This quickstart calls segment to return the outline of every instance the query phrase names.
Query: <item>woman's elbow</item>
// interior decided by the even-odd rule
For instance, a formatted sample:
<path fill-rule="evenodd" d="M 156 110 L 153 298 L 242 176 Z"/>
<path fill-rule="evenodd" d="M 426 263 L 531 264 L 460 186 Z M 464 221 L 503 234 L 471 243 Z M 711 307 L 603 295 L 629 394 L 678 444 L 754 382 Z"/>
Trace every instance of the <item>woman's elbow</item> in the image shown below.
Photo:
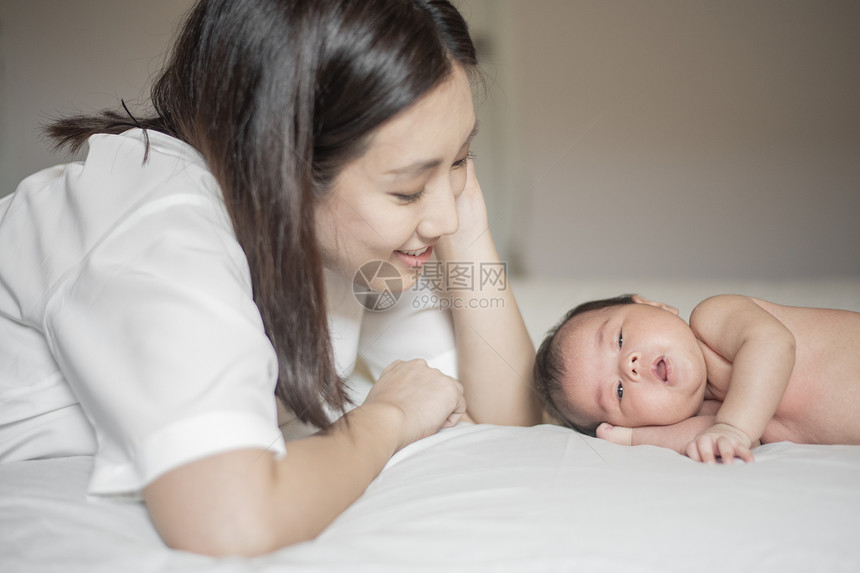
<path fill-rule="evenodd" d="M 272 456 L 261 456 L 256 450 L 241 450 L 212 456 L 184 465 L 163 475 L 144 488 L 144 498 L 153 523 L 164 541 L 170 548 L 214 556 L 240 555 L 245 556 L 256 556 L 315 537 L 318 532 L 301 513 L 289 511 L 282 492 L 277 487 Z"/>
<path fill-rule="evenodd" d="M 273 523 L 271 516 L 248 510 L 233 512 L 213 520 L 209 518 L 192 520 L 183 527 L 170 526 L 158 528 L 163 540 L 169 548 L 216 557 L 236 556 L 249 557 L 260 556 L 293 544 L 313 539 L 317 534 L 302 527 L 283 523 Z"/>

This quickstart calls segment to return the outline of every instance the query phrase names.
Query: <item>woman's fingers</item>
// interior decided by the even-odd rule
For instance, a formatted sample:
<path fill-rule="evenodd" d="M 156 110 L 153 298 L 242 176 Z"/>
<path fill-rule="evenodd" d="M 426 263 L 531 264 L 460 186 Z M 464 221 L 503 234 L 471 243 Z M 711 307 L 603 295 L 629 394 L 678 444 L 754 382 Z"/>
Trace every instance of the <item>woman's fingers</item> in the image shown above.
<path fill-rule="evenodd" d="M 407 361 L 396 361 L 386 367 L 368 395 L 366 403 L 386 403 L 396 407 L 402 414 L 401 447 L 418 439 L 431 435 L 441 428 L 455 425 L 465 413 L 466 405 L 463 386 L 460 382 L 427 365 L 426 361 L 419 359 Z"/>

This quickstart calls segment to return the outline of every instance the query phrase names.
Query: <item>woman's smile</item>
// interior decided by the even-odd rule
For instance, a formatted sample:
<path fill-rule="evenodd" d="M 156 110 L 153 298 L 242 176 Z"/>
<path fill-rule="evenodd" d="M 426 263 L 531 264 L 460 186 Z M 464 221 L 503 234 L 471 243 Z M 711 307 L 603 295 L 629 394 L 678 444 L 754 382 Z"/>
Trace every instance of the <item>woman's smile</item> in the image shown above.
<path fill-rule="evenodd" d="M 408 266 L 416 269 L 422 267 L 431 257 L 433 253 L 433 245 L 429 245 L 423 248 L 415 250 L 396 250 L 395 254 Z"/>
<path fill-rule="evenodd" d="M 325 266 L 350 281 L 362 265 L 377 260 L 389 262 L 401 272 L 404 290 L 414 285 L 422 268 L 433 256 L 435 243 L 443 236 L 453 234 L 458 228 L 457 199 L 465 187 L 471 141 L 476 133 L 476 122 L 469 79 L 462 68 L 454 66 L 451 75 L 416 103 L 385 123 L 369 136 L 367 148 L 363 155 L 345 166 L 327 193 L 317 204 L 315 215 L 316 230 Z M 369 285 L 375 289 L 383 285 Z"/>

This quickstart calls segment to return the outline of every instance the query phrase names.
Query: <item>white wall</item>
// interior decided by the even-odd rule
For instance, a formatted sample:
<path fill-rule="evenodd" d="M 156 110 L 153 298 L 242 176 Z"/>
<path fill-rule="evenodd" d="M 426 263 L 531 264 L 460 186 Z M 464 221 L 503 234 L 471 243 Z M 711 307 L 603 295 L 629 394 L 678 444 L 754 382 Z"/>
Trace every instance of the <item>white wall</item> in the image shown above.
<path fill-rule="evenodd" d="M 628 277 L 806 277 L 824 275 L 860 275 L 860 30 L 860 3 L 851 0 L 464 0 L 460 1 L 483 42 L 493 88 L 481 113 L 482 133 L 477 144 L 479 174 L 488 199 L 493 232 L 505 259 L 530 275 Z M 49 154 L 38 133 L 41 122 L 76 111 L 89 111 L 146 98 L 148 79 L 157 69 L 176 22 L 191 0 L 0 0 L 0 196 L 11 191 L 23 176 L 63 159 Z"/>
<path fill-rule="evenodd" d="M 52 155 L 40 132 L 41 125 L 52 119 L 78 112 L 91 112 L 107 107 L 116 108 L 121 97 L 131 106 L 133 102 L 144 101 L 148 95 L 147 80 L 159 69 L 162 56 L 172 36 L 176 22 L 190 5 L 189 0 L 0 0 L 0 196 L 12 192 L 22 178 L 41 168 L 64 161 L 66 157 Z"/>
<path fill-rule="evenodd" d="M 520 123 L 516 136 L 520 144 L 523 239 L 517 247 L 521 268 L 530 274 L 562 276 L 679 277 L 809 277 L 825 275 L 860 275 L 860 5 L 855 0 L 646 0 L 531 0 L 514 2 L 519 81 Z"/>
<path fill-rule="evenodd" d="M 522 211 L 518 209 L 522 171 L 521 153 L 519 148 L 520 138 L 514 136 L 521 108 L 518 98 L 521 92 L 518 79 L 522 71 L 517 67 L 517 24 L 513 19 L 515 15 L 515 4 L 524 0 L 461 0 L 457 3 L 469 24 L 471 33 L 477 49 L 486 85 L 479 88 L 477 113 L 480 129 L 479 135 L 474 141 L 471 151 L 475 156 L 476 170 L 487 202 L 489 225 L 502 259 L 510 262 L 515 271 L 514 255 L 522 241 Z"/>

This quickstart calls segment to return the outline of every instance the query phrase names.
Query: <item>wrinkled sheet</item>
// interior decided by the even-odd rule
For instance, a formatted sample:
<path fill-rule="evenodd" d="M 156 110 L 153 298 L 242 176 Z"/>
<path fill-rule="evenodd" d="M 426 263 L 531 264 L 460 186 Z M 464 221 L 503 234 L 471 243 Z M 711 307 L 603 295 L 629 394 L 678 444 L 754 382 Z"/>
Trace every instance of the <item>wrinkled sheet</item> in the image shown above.
<path fill-rule="evenodd" d="M 519 571 L 650 572 L 860 572 L 860 544 L 857 536 L 860 511 L 860 446 L 819 446 L 778 443 L 757 447 L 755 463 L 705 466 L 668 450 L 649 446 L 622 447 L 549 425 L 518 429 L 464 423 L 406 447 L 394 457 L 361 498 L 314 540 L 253 559 L 216 559 L 165 549 L 141 504 L 88 500 L 85 491 L 93 460 L 82 457 L 0 464 L 0 572 L 188 572 Z M 859 278 L 761 282 L 725 281 L 519 281 L 513 286 L 530 332 L 536 342 L 569 306 L 588 299 L 633 292 L 677 306 L 686 317 L 696 302 L 712 294 L 731 292 L 763 297 L 779 303 L 860 310 Z"/>
<path fill-rule="evenodd" d="M 622 447 L 549 425 L 514 428 L 464 423 L 407 447 L 395 456 L 362 497 L 315 540 L 257 558 L 214 559 L 165 549 L 141 504 L 87 501 L 85 491 L 92 459 L 81 457 L 12 463 L 0 467 L 0 567 L 4 571 L 156 572 L 160 571 L 598 571 L 602 572 L 659 571 L 807 571 L 854 572 L 860 570 L 860 546 L 857 542 L 857 517 L 860 513 L 860 446 L 818 446 L 777 443 L 755 448 L 756 463 L 706 466 L 665 449 L 648 446 Z"/>

